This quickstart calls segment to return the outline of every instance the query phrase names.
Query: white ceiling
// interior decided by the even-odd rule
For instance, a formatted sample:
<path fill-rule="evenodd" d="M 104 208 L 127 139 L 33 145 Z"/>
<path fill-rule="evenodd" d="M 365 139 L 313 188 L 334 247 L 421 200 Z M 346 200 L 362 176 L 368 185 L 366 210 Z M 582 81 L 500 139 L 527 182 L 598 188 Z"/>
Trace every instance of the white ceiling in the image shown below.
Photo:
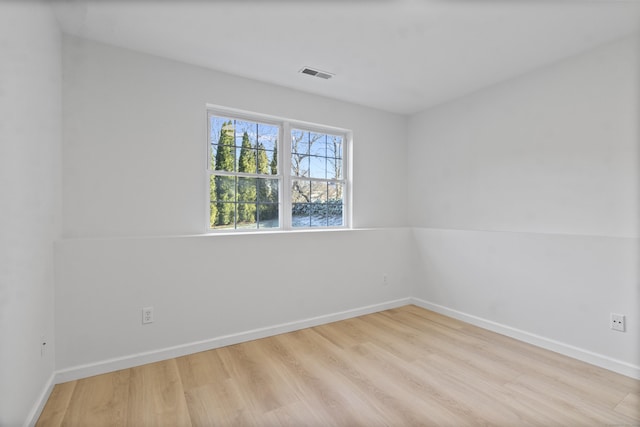
<path fill-rule="evenodd" d="M 53 7 L 64 32 L 238 75 L 397 113 L 413 113 L 640 30 L 640 1 L 608 0 L 358 0 L 229 0 L 225 1 L 115 0 L 108 1 L 56 0 Z M 297 73 L 305 65 L 336 74 L 332 80 L 324 80 Z"/>

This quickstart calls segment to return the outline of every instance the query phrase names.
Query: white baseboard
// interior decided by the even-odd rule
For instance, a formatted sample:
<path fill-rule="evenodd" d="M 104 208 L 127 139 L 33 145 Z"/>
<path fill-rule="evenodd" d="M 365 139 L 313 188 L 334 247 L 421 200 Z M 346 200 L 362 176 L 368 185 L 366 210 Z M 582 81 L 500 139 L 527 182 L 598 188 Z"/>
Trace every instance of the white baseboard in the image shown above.
<path fill-rule="evenodd" d="M 247 331 L 239 333 L 221 336 L 209 339 L 151 351 L 97 362 L 73 367 L 57 371 L 54 376 L 56 384 L 151 363 L 226 346 L 294 331 L 385 310 L 402 306 L 412 303 L 410 297 L 399 299 L 329 314 Z"/>
<path fill-rule="evenodd" d="M 24 424 L 25 427 L 33 427 L 37 422 L 52 391 L 55 384 L 56 375 L 54 371 L 51 375 L 44 387 L 39 397 L 33 406 Z"/>
<path fill-rule="evenodd" d="M 640 366 L 632 364 L 557 341 L 472 315 L 462 312 L 418 298 L 410 298 L 410 303 L 429 310 L 445 315 L 500 334 L 505 335 L 530 344 L 568 356 L 636 379 L 640 379 Z"/>

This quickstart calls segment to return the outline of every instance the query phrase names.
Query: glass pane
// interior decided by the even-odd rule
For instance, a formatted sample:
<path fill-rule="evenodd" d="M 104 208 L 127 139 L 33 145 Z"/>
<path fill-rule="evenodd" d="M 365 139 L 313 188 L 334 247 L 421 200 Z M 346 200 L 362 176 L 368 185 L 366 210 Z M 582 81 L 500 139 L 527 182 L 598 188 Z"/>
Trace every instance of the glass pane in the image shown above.
<path fill-rule="evenodd" d="M 279 130 L 277 126 L 261 124 L 258 124 L 258 130 L 257 141 L 260 146 L 257 148 L 263 148 L 263 149 L 272 151 L 276 149 L 277 145 Z"/>
<path fill-rule="evenodd" d="M 234 171 L 235 167 L 236 160 L 236 150 L 232 146 L 226 145 L 217 145 L 215 151 L 215 170 Z"/>
<path fill-rule="evenodd" d="M 233 126 L 228 124 L 233 122 L 232 119 L 226 118 L 227 117 L 210 116 L 210 141 L 212 144 L 216 144 L 220 143 L 220 139 L 222 134 L 222 130 L 232 130 Z"/>
<path fill-rule="evenodd" d="M 311 209 L 311 227 L 326 227 L 328 224 L 328 207 L 327 203 L 314 203 L 310 205 Z"/>
<path fill-rule="evenodd" d="M 304 203 L 293 203 L 292 206 L 292 227 L 310 227 L 311 223 L 310 210 L 311 212 L 310 204 Z"/>
<path fill-rule="evenodd" d="M 238 172 L 252 173 L 256 173 L 256 159 L 257 153 L 255 149 L 250 148 L 246 147 L 241 147 L 238 152 Z"/>
<path fill-rule="evenodd" d="M 224 117 L 210 116 L 210 141 L 212 145 L 212 154 L 211 165 L 212 169 L 218 170 L 233 171 L 235 163 L 235 150 L 231 148 L 234 144 L 234 129 L 232 120 Z"/>
<path fill-rule="evenodd" d="M 235 201 L 235 189 L 236 177 L 219 176 L 215 176 L 215 200 L 223 202 L 231 202 Z"/>
<path fill-rule="evenodd" d="M 310 161 L 309 176 L 313 178 L 326 178 L 327 159 L 325 157 L 321 157 L 311 156 Z"/>
<path fill-rule="evenodd" d="M 214 170 L 215 170 L 216 166 L 216 162 L 217 144 L 213 144 L 211 145 L 210 158 L 209 169 Z"/>
<path fill-rule="evenodd" d="M 255 202 L 257 199 L 257 195 L 256 178 L 250 178 L 238 177 L 237 198 L 237 202 Z"/>
<path fill-rule="evenodd" d="M 292 176 L 309 177 L 309 156 L 301 154 L 292 153 L 291 160 L 291 172 Z"/>
<path fill-rule="evenodd" d="M 327 135 L 324 134 L 310 133 L 309 137 L 310 155 L 322 156 L 323 157 L 327 155 L 326 150 L 326 145 Z"/>
<path fill-rule="evenodd" d="M 334 158 L 327 158 L 327 179 L 342 179 L 342 159 Z"/>
<path fill-rule="evenodd" d="M 311 202 L 315 203 L 320 202 L 327 202 L 327 182 L 311 182 Z"/>
<path fill-rule="evenodd" d="M 343 184 L 335 183 L 328 183 L 328 226 L 343 226 Z"/>
<path fill-rule="evenodd" d="M 211 228 L 215 228 L 217 219 L 217 203 L 215 202 L 211 202 L 210 205 L 210 223 L 209 227 Z"/>
<path fill-rule="evenodd" d="M 257 229 L 257 224 L 256 220 L 257 216 L 257 209 L 255 203 L 237 203 L 237 221 L 236 228 L 241 228 L 245 229 L 250 228 Z"/>
<path fill-rule="evenodd" d="M 257 179 L 257 198 L 258 202 L 265 203 L 279 203 L 279 198 L 278 186 L 279 182 L 278 179 Z"/>
<path fill-rule="evenodd" d="M 247 121 L 239 120 L 235 120 L 235 137 L 237 146 L 241 146 L 244 134 L 246 133 L 253 147 L 256 143 L 256 123 Z"/>
<path fill-rule="evenodd" d="M 328 200 L 331 201 L 340 200 L 338 201 L 342 202 L 343 196 L 343 184 L 337 183 L 328 183 Z"/>
<path fill-rule="evenodd" d="M 291 131 L 291 139 L 292 147 L 291 149 L 292 153 L 309 154 L 309 133 L 301 130 L 293 129 Z"/>
<path fill-rule="evenodd" d="M 343 136 L 328 135 L 327 144 L 327 156 L 337 158 L 343 158 Z"/>
<path fill-rule="evenodd" d="M 279 204 L 258 204 L 258 228 L 279 228 Z"/>
<path fill-rule="evenodd" d="M 214 221 L 214 228 L 219 229 L 233 229 L 235 226 L 236 208 L 236 204 L 232 202 L 217 202 L 216 207 L 216 217 Z"/>
<path fill-rule="evenodd" d="M 258 149 L 257 152 L 257 167 L 256 172 L 260 174 L 271 174 L 271 161 L 273 157 L 273 152 L 268 150 Z"/>
<path fill-rule="evenodd" d="M 277 175 L 278 173 L 278 155 L 277 150 L 274 150 L 270 155 L 269 157 L 270 161 L 269 165 L 270 169 L 270 174 L 273 175 Z"/>
<path fill-rule="evenodd" d="M 294 180 L 292 182 L 292 190 L 291 194 L 293 203 L 306 203 L 310 202 L 310 181 Z"/>

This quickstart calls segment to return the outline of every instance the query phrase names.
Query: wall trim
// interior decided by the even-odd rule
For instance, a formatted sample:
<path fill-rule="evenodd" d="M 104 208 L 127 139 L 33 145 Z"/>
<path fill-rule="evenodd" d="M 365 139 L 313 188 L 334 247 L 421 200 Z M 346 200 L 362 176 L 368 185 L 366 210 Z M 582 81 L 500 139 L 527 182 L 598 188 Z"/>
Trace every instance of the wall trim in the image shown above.
<path fill-rule="evenodd" d="M 347 319 L 407 305 L 411 303 L 411 298 L 407 297 L 385 302 L 328 314 L 251 330 L 165 348 L 97 362 L 59 370 L 55 372 L 55 384 L 61 383 L 151 363 L 249 341 Z"/>
<path fill-rule="evenodd" d="M 640 379 L 640 366 L 632 364 L 551 339 L 489 320 L 459 311 L 431 302 L 413 296 L 410 303 L 429 310 L 454 318 L 491 331 L 552 351 L 556 352 L 575 359 L 606 369 L 610 370 L 635 379 Z"/>
<path fill-rule="evenodd" d="M 56 377 L 56 373 L 53 371 L 48 380 L 42 390 L 38 398 L 30 411 L 26 420 L 24 424 L 25 427 L 33 427 L 38 420 L 53 390 L 55 384 Z"/>

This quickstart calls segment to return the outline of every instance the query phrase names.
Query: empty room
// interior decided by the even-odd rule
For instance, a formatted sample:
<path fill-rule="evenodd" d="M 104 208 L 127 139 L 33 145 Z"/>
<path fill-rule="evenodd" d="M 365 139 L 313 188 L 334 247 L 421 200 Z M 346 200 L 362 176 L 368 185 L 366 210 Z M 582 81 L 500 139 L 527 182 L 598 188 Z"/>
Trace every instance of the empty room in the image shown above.
<path fill-rule="evenodd" d="M 519 1 L 485 0 L 190 0 L 4 0 L 0 8 L 0 426 L 478 426 L 640 426 L 640 2 L 631 0 Z"/>

